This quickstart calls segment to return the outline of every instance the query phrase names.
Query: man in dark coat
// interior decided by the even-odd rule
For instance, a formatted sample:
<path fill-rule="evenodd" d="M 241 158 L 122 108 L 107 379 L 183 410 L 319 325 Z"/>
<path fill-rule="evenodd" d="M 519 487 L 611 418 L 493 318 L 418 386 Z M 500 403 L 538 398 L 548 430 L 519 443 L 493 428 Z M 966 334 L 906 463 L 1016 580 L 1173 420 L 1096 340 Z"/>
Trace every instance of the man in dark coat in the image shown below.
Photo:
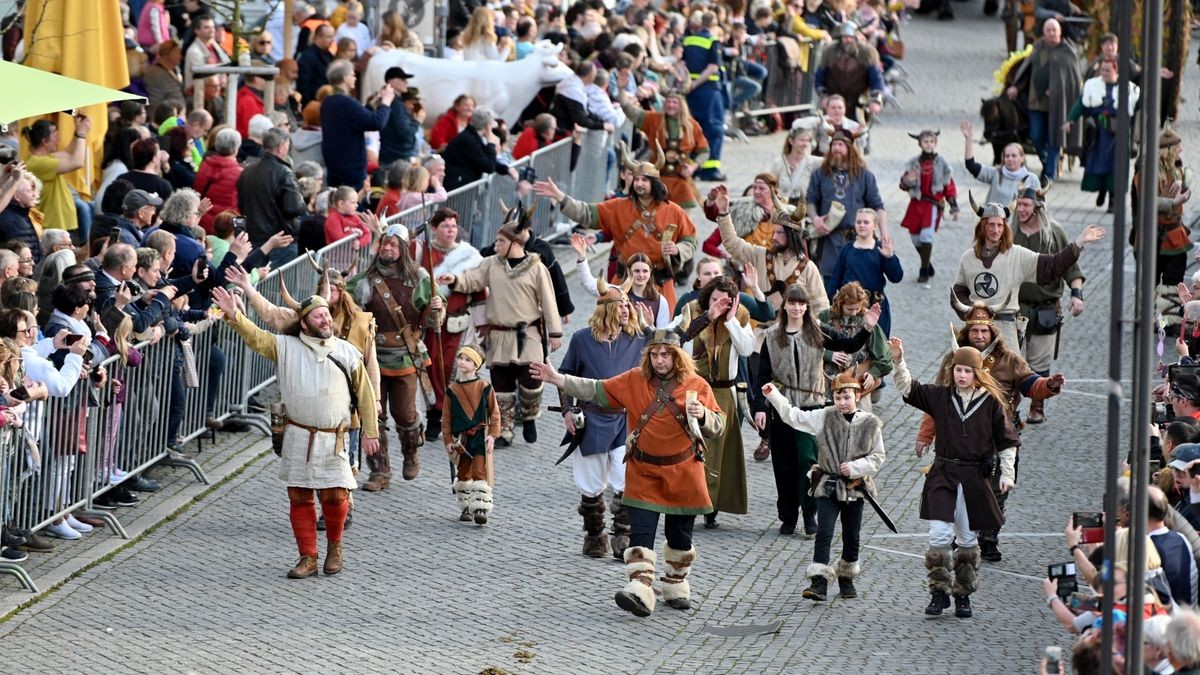
<path fill-rule="evenodd" d="M 245 169 L 237 181 L 238 209 L 246 218 L 248 235 L 253 246 L 260 247 L 273 235 L 281 231 L 294 236 L 296 232 L 296 219 L 306 212 L 306 205 L 288 158 L 290 138 L 286 132 L 272 127 L 263 136 L 263 158 Z M 293 243 L 289 246 L 273 250 L 269 258 L 276 268 L 298 256 L 298 246 Z"/>
<path fill-rule="evenodd" d="M 334 40 L 335 32 L 332 26 L 323 23 L 317 27 L 313 34 L 313 41 L 301 51 L 298 57 L 298 79 L 296 83 L 296 90 L 301 94 L 302 102 L 306 103 L 314 99 L 319 88 L 327 83 L 326 70 L 333 60 L 334 56 L 329 49 Z"/>
<path fill-rule="evenodd" d="M 1015 99 L 1020 91 L 1026 92 L 1029 115 L 1029 132 L 1043 165 L 1041 177 L 1044 184 L 1057 178 L 1058 159 L 1061 149 L 1079 149 L 1082 145 L 1082 125 L 1074 125 L 1069 133 L 1062 130 L 1071 107 L 1079 97 L 1082 84 L 1082 65 L 1076 48 L 1069 42 L 1062 39 L 1062 27 L 1056 19 L 1048 19 L 1042 26 L 1043 37 L 1034 44 L 1033 53 L 1022 62 L 1007 92 L 1009 98 Z"/>
<path fill-rule="evenodd" d="M 507 173 L 516 181 L 518 177 L 516 171 L 500 161 L 497 156 L 499 144 L 493 133 L 495 122 L 494 114 L 489 110 L 482 108 L 476 108 L 467 127 L 450 141 L 442 155 L 446 163 L 445 190 L 451 191 L 466 184 L 479 180 L 487 173 Z"/>
<path fill-rule="evenodd" d="M 362 189 L 367 177 L 367 154 L 364 134 L 368 131 L 378 131 L 386 126 L 391 114 L 395 91 L 386 83 L 379 93 L 378 105 L 374 110 L 363 106 L 353 94 L 356 78 L 353 63 L 339 58 L 328 68 L 327 75 L 334 92 L 321 102 L 322 137 L 321 150 L 327 173 L 326 182 L 329 187 L 349 186 L 357 190 Z"/>
<path fill-rule="evenodd" d="M 912 378 L 904 362 L 903 345 L 897 337 L 890 342 L 894 365 L 893 375 L 897 389 L 907 403 L 927 413 L 933 418 L 938 438 L 937 454 L 924 483 L 919 517 L 930 522 L 930 544 L 924 556 L 932 598 L 924 613 L 938 616 L 950 606 L 949 591 L 954 591 L 956 617 L 965 618 L 973 616 L 969 597 L 977 588 L 980 554 L 977 531 L 997 529 L 1004 524 L 1005 519 L 988 483 L 989 467 L 999 460 L 1000 491 L 1006 493 L 1015 487 L 1015 458 L 1020 439 L 1010 422 L 1003 396 L 994 379 L 983 369 L 983 357 L 975 347 L 961 347 L 954 352 L 952 382 L 948 385 L 923 385 Z M 951 559 L 951 542 L 958 545 Z"/>

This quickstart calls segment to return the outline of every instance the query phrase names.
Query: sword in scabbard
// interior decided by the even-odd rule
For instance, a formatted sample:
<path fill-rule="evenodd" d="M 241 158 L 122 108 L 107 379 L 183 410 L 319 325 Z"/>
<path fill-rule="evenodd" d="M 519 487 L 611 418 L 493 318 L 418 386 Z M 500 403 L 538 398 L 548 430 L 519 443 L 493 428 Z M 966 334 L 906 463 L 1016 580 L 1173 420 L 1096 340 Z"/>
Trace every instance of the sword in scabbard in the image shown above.
<path fill-rule="evenodd" d="M 896 526 L 890 517 L 882 507 L 868 491 L 865 486 L 865 482 L 861 479 L 856 479 L 847 483 L 846 489 L 858 489 L 864 498 L 877 514 L 886 526 L 894 533 L 898 533 Z"/>

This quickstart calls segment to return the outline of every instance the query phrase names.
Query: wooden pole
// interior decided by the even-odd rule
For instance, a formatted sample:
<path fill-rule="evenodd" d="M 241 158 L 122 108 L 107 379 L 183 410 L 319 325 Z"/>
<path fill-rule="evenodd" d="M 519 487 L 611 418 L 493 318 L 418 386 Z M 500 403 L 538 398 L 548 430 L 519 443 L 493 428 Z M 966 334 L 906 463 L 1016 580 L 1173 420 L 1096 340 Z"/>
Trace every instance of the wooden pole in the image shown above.
<path fill-rule="evenodd" d="M 284 14 L 282 36 L 282 46 L 284 58 L 293 58 L 294 52 L 292 23 L 292 19 L 294 10 L 294 0 L 283 0 Z"/>

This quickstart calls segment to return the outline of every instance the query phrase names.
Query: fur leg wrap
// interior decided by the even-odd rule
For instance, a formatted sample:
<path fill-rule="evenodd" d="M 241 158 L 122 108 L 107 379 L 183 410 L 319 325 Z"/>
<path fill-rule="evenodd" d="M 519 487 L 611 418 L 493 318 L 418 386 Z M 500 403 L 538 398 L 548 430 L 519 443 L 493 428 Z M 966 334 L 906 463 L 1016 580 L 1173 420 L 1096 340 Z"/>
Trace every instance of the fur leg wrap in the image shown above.
<path fill-rule="evenodd" d="M 577 510 L 584 520 L 584 529 L 590 537 L 595 537 L 603 533 L 604 527 L 604 516 L 606 507 L 603 496 L 591 497 L 583 496 Z"/>
<path fill-rule="evenodd" d="M 980 550 L 977 546 L 968 548 L 959 548 L 954 551 L 953 564 L 955 577 L 952 592 L 956 595 L 968 596 L 978 589 L 978 572 L 981 562 Z"/>
<path fill-rule="evenodd" d="M 829 565 L 814 562 L 809 564 L 805 572 L 805 576 L 809 578 L 819 577 L 823 577 L 831 584 L 837 576 L 835 569 Z"/>
<path fill-rule="evenodd" d="M 609 506 L 610 513 L 612 514 L 611 543 L 613 554 L 620 559 L 625 549 L 629 546 L 630 540 L 629 536 L 631 529 L 629 521 L 629 514 L 623 504 L 623 493 L 615 493 L 612 501 Z"/>
<path fill-rule="evenodd" d="M 852 562 L 848 562 L 839 558 L 836 562 L 835 566 L 836 576 L 840 578 L 856 579 L 861 573 L 861 569 L 858 561 Z"/>
<path fill-rule="evenodd" d="M 528 389 L 522 386 L 518 386 L 518 407 L 517 416 L 520 420 L 524 421 L 537 420 L 542 414 L 542 397 L 544 386 L 539 386 L 535 389 Z"/>
<path fill-rule="evenodd" d="M 501 418 L 501 430 L 500 437 L 510 444 L 513 437 L 514 420 L 515 408 L 517 404 L 517 394 L 512 392 L 506 393 L 496 392 L 497 402 Z"/>
<path fill-rule="evenodd" d="M 929 591 L 933 592 L 941 591 L 949 594 L 952 581 L 951 559 L 949 548 L 928 548 L 925 555 L 925 566 L 928 572 Z"/>
<path fill-rule="evenodd" d="M 627 548 L 624 553 L 624 558 L 628 581 L 623 590 L 635 596 L 652 612 L 655 608 L 656 600 L 654 591 L 652 587 L 655 573 L 656 553 L 652 550 L 645 547 L 636 546 Z"/>
<path fill-rule="evenodd" d="M 456 481 L 452 487 L 458 502 L 460 509 L 467 509 L 468 507 L 470 496 L 470 489 L 471 481 Z"/>
<path fill-rule="evenodd" d="M 696 557 L 696 549 L 693 547 L 685 551 L 674 549 L 664 543 L 663 555 L 665 564 L 665 574 L 660 579 L 663 598 L 665 602 L 682 599 L 690 599 L 690 587 L 687 577 L 690 572 L 690 568 Z"/>
<path fill-rule="evenodd" d="M 468 482 L 470 493 L 468 499 L 467 507 L 472 513 L 481 510 L 486 513 L 490 513 L 493 507 L 492 488 L 486 481 L 480 480 Z"/>
<path fill-rule="evenodd" d="M 1157 311 L 1162 314 L 1165 323 L 1169 326 L 1181 323 L 1182 305 L 1179 296 L 1177 287 L 1160 284 L 1156 286 L 1156 299 L 1155 306 Z"/>

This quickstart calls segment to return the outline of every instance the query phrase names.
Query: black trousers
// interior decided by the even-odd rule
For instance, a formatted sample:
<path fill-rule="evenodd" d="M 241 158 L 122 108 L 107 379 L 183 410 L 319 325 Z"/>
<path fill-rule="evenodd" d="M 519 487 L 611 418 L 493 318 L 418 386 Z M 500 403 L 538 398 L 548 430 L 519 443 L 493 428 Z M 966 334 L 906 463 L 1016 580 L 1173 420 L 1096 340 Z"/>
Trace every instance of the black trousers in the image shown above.
<path fill-rule="evenodd" d="M 643 547 L 654 550 L 656 533 L 660 514 L 657 512 L 630 506 L 625 506 L 630 521 L 630 545 Z M 673 549 L 685 551 L 692 549 L 692 537 L 695 515 L 683 515 L 665 514 L 664 532 L 667 544 Z"/>
<path fill-rule="evenodd" d="M 990 486 L 994 496 L 1000 508 L 1001 513 L 1005 514 L 1006 501 L 1011 493 L 1002 493 L 999 486 L 1000 476 L 1000 472 L 998 468 L 989 481 Z M 979 531 L 978 538 L 981 542 L 994 544 L 998 543 L 1000 528 L 992 530 L 983 530 Z M 1019 451 L 1014 462 L 1014 481 L 1019 474 Z"/>
<path fill-rule="evenodd" d="M 817 460 L 817 449 L 815 440 L 811 435 L 800 432 L 783 422 L 772 407 L 768 412 L 768 436 L 772 459 L 772 464 L 777 490 L 777 505 L 778 517 L 783 524 L 796 525 L 801 508 L 807 514 L 815 514 L 817 506 L 814 498 L 808 495 L 809 489 L 808 471 Z"/>
<path fill-rule="evenodd" d="M 527 389 L 536 389 L 542 383 L 532 377 L 528 364 L 522 365 L 507 364 L 505 365 L 494 365 L 489 368 L 493 388 L 498 393 L 513 393 L 517 391 L 518 385 Z"/>
<path fill-rule="evenodd" d="M 817 510 L 818 526 L 815 542 L 813 562 L 829 565 L 831 548 L 835 526 L 840 517 L 843 543 L 841 559 L 847 562 L 856 562 L 859 557 L 861 524 L 865 500 L 859 500 L 840 502 L 835 499 L 823 497 L 817 499 Z"/>

